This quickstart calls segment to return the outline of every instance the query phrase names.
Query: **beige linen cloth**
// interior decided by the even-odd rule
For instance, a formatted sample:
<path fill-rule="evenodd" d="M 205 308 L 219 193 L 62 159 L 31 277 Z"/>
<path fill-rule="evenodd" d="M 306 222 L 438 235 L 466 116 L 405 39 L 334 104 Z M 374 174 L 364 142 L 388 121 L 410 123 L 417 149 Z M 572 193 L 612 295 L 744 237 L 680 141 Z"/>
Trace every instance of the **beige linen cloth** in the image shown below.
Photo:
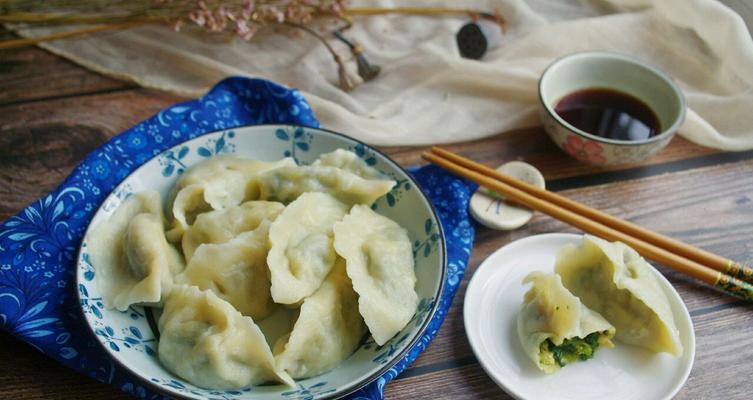
<path fill-rule="evenodd" d="M 412 145 L 464 141 L 488 136 L 517 128 L 537 125 L 537 81 L 544 68 L 556 58 L 569 53 L 588 50 L 604 50 L 628 54 L 659 67 L 678 81 L 685 94 L 690 110 L 679 134 L 698 144 L 728 150 L 753 149 L 753 43 L 741 17 L 715 0 L 607 0 L 598 1 L 530 0 L 399 2 L 401 1 L 355 1 L 351 5 L 469 7 L 502 12 L 510 26 L 501 43 L 479 62 L 459 57 L 454 35 L 469 18 L 463 16 L 423 17 L 394 15 L 359 18 L 347 35 L 363 46 L 369 60 L 382 66 L 382 75 L 348 93 L 338 88 L 337 70 L 325 48 L 310 36 L 270 33 L 249 42 L 175 32 L 165 27 L 151 26 L 44 44 L 46 48 L 94 70 L 134 81 L 141 85 L 193 96 L 200 95 L 222 78 L 233 75 L 262 77 L 302 89 L 324 126 L 377 145 Z M 20 32 L 27 37 L 50 32 L 44 29 Z M 343 56 L 350 55 L 346 47 L 334 43 Z"/>

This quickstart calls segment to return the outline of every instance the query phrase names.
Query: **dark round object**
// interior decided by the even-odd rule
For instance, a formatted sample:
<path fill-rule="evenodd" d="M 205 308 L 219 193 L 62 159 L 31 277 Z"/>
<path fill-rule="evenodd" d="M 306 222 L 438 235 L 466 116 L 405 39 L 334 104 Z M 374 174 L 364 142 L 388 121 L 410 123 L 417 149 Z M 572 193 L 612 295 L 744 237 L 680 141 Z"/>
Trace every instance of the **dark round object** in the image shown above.
<path fill-rule="evenodd" d="M 471 22 L 464 25 L 459 31 L 456 36 L 456 39 L 459 51 L 462 57 L 477 60 L 481 58 L 486 53 L 488 46 L 488 39 L 478 24 L 474 22 Z"/>

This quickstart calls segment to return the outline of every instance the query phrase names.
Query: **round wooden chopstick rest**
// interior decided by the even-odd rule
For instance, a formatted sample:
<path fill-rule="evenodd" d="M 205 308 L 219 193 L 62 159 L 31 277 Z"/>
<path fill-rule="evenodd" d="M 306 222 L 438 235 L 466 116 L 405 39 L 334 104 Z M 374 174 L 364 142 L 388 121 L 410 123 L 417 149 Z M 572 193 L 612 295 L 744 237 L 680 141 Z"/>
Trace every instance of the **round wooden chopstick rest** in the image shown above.
<path fill-rule="evenodd" d="M 614 241 L 620 241 L 630 246 L 643 256 L 663 264 L 716 287 L 731 295 L 753 302 L 753 285 L 731 276 L 703 265 L 612 228 L 528 193 L 507 184 L 455 163 L 436 154 L 428 153 L 423 153 L 422 157 L 433 163 L 497 192 L 505 196 L 511 200 L 547 214 L 561 221 L 565 222 L 586 232 Z"/>

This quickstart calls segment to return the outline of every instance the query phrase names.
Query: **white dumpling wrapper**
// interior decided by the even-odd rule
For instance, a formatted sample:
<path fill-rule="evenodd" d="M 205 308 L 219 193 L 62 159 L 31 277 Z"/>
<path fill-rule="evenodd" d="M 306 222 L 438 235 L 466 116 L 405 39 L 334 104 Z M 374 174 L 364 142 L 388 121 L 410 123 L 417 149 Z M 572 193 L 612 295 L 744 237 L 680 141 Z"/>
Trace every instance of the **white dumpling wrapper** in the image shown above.
<path fill-rule="evenodd" d="M 177 240 L 188 226 L 192 225 L 197 214 L 211 210 L 217 210 L 236 205 L 248 200 L 254 200 L 259 198 L 258 175 L 265 171 L 285 166 L 295 166 L 295 162 L 290 158 L 286 158 L 273 162 L 244 159 L 232 156 L 221 155 L 210 158 L 187 169 L 181 176 L 172 190 L 168 203 L 168 207 L 173 217 L 173 228 L 170 234 L 172 240 Z"/>
<path fill-rule="evenodd" d="M 368 206 L 356 205 L 351 209 L 350 213 L 334 226 L 334 246 L 337 253 L 346 260 L 347 272 L 359 297 L 359 309 L 376 343 L 381 346 L 405 327 L 415 313 L 418 305 L 418 296 L 415 290 L 416 277 L 411 243 L 406 230 L 390 219 L 375 212 Z"/>
<path fill-rule="evenodd" d="M 615 329 L 604 317 L 585 306 L 582 302 L 563 286 L 560 276 L 553 274 L 546 274 L 539 272 L 533 272 L 526 277 L 523 283 L 534 283 L 525 295 L 523 304 L 517 318 L 517 332 L 525 353 L 536 365 L 539 369 L 547 373 L 555 372 L 561 368 L 557 363 L 547 364 L 541 363 L 540 350 L 541 344 L 549 338 L 557 346 L 562 344 L 565 339 L 579 338 L 583 339 L 590 334 L 599 332 L 605 336 L 600 342 L 612 348 L 611 338 L 615 335 Z"/>
<path fill-rule="evenodd" d="M 269 221 L 264 219 L 255 230 L 242 233 L 229 241 L 218 244 L 204 244 L 200 245 L 187 265 L 185 271 L 176 277 L 175 282 L 197 286 L 201 289 L 208 289 L 233 306 L 242 314 L 257 320 L 265 319 L 271 312 L 273 305 L 270 293 L 270 283 L 267 264 Z"/>
<path fill-rule="evenodd" d="M 335 167 L 320 165 L 313 165 L 309 166 L 288 166 L 277 168 L 261 173 L 258 179 L 261 200 L 276 200 L 286 203 L 292 201 L 305 192 L 319 192 L 328 193 L 347 204 L 371 204 L 390 191 L 396 182 L 388 179 L 366 179 L 352 172 Z"/>
<path fill-rule="evenodd" d="M 207 212 L 198 215 L 193 224 L 185 232 L 182 238 L 182 248 L 185 259 L 189 263 L 197 248 L 202 244 L 207 243 L 218 244 L 226 242 L 237 236 L 238 234 L 256 229 L 263 220 L 273 221 L 284 209 L 283 203 L 262 201 L 249 201 L 237 206 L 232 206 L 224 209 Z"/>
<path fill-rule="evenodd" d="M 163 312 L 159 320 L 160 338 L 158 344 L 158 356 L 163 365 L 169 370 L 184 379 L 198 386 L 213 389 L 235 389 L 266 382 L 280 382 L 294 387 L 294 382 L 286 372 L 276 366 L 272 352 L 263 334 L 252 318 L 243 316 L 228 303 L 218 297 L 212 291 L 203 291 L 193 286 L 177 285 L 172 291 L 165 304 Z"/>
<path fill-rule="evenodd" d="M 109 219 L 100 222 L 88 237 L 88 247 L 95 273 L 96 282 L 106 308 L 115 308 L 124 312 L 131 304 L 145 304 L 158 305 L 172 284 L 173 276 L 183 269 L 182 259 L 176 249 L 167 243 L 164 233 L 164 225 L 160 195 L 154 191 L 147 191 L 132 196 L 125 200 Z"/>
<path fill-rule="evenodd" d="M 348 212 L 348 207 L 329 194 L 316 192 L 303 194 L 287 206 L 271 225 L 269 234 L 270 250 L 267 258 L 271 279 L 271 292 L 274 302 L 282 304 L 296 304 L 319 288 L 334 264 L 336 256 L 333 246 L 333 226 Z"/>
<path fill-rule="evenodd" d="M 669 301 L 651 267 L 635 250 L 620 242 L 610 242 L 585 234 L 580 245 L 569 245 L 561 249 L 557 256 L 555 270 L 562 278 L 563 284 L 587 306 L 602 315 L 618 329 L 615 338 L 619 341 L 649 349 L 655 352 L 665 352 L 678 356 L 682 355 L 683 349 Z"/>
<path fill-rule="evenodd" d="M 311 166 L 325 166 L 334 167 L 348 171 L 366 179 L 385 179 L 385 176 L 381 172 L 367 164 L 364 160 L 359 157 L 354 152 L 343 149 L 337 149 L 329 153 L 322 154 Z"/>
<path fill-rule="evenodd" d="M 304 300 L 297 319 L 291 333 L 279 339 L 274 347 L 275 359 L 278 366 L 290 374 L 294 379 L 298 379 L 316 376 L 333 369 L 352 354 L 366 332 L 366 327 L 358 310 L 358 298 L 346 273 L 344 260 L 339 257 L 332 270 L 316 292 Z"/>
<path fill-rule="evenodd" d="M 172 228 L 167 232 L 167 236 L 170 241 L 175 243 L 179 242 L 186 229 L 194 222 L 198 215 L 212 210 L 212 207 L 205 201 L 204 196 L 205 187 L 203 185 L 196 184 L 185 187 L 178 191 L 174 198 L 170 209 L 173 217 Z"/>

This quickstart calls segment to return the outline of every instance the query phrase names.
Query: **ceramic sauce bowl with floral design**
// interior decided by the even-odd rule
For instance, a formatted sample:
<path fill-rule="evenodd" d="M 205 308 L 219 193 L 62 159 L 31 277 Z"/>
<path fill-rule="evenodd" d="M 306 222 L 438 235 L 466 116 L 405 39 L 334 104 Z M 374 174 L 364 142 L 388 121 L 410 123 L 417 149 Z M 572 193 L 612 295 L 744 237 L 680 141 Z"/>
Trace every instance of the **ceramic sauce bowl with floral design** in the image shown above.
<path fill-rule="evenodd" d="M 555 61 L 545 70 L 539 81 L 540 114 L 545 130 L 557 146 L 576 159 L 595 165 L 608 165 L 638 163 L 655 154 L 669 143 L 684 119 L 686 107 L 684 98 L 678 86 L 667 76 L 657 69 L 635 59 L 618 54 L 603 52 L 583 52 L 566 56 Z M 588 90 L 613 92 L 639 101 L 653 113 L 657 124 L 655 131 L 649 137 L 617 139 L 584 130 L 569 122 L 556 109 L 558 104 L 568 96 Z"/>

